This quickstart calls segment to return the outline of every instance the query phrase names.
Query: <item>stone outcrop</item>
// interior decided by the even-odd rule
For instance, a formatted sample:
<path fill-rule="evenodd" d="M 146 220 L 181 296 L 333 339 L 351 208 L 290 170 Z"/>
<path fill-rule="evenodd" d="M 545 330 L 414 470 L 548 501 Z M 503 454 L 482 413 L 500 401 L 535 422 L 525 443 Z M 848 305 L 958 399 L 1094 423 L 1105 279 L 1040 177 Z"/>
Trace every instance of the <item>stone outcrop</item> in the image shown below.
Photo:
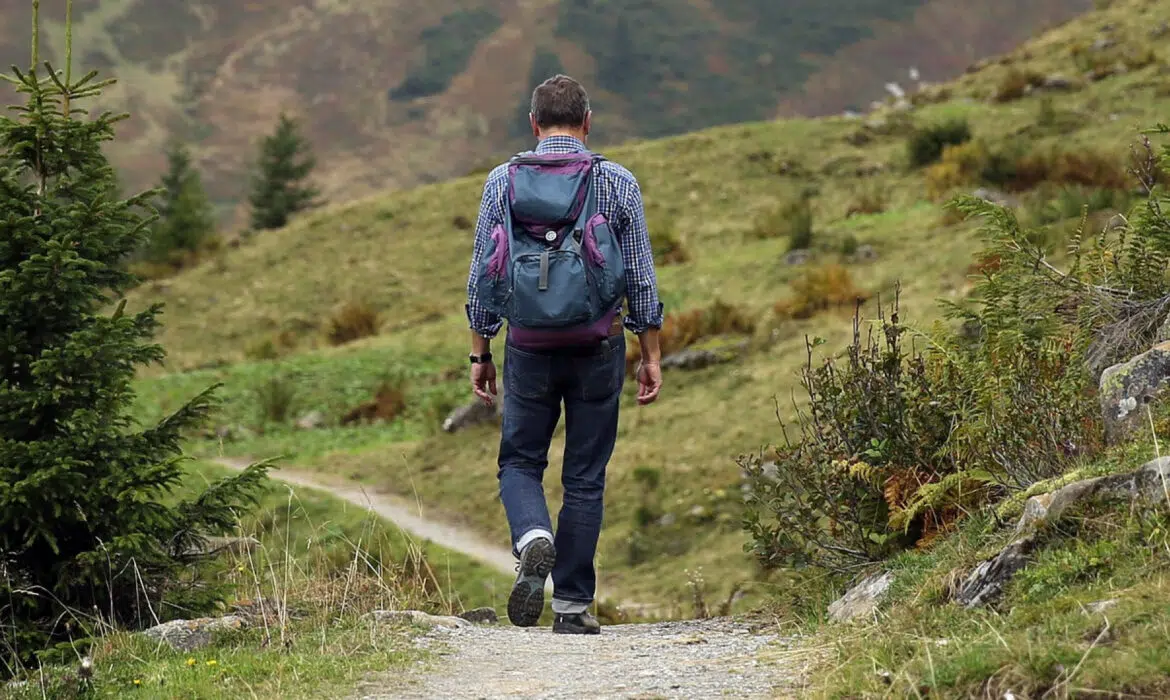
<path fill-rule="evenodd" d="M 503 402 L 504 396 L 501 390 L 494 399 L 493 406 L 488 406 L 477 397 L 473 400 L 451 412 L 442 423 L 442 431 L 450 433 L 454 433 L 464 429 L 485 423 L 500 420 L 503 414 Z"/>
<path fill-rule="evenodd" d="M 401 611 L 377 610 L 369 614 L 378 622 L 389 624 L 412 624 L 432 628 L 441 628 L 454 629 L 472 626 L 472 622 L 461 617 L 432 615 L 418 610 Z"/>
<path fill-rule="evenodd" d="M 894 579 L 893 574 L 888 572 L 870 576 L 864 579 L 852 588 L 841 598 L 833 603 L 828 610 L 831 619 L 838 622 L 845 622 L 870 617 L 874 614 L 881 599 L 888 590 Z"/>
<path fill-rule="evenodd" d="M 457 616 L 472 623 L 485 624 L 493 624 L 498 622 L 498 615 L 494 609 L 489 607 L 483 607 L 465 611 Z"/>
<path fill-rule="evenodd" d="M 745 340 L 737 343 L 724 344 L 713 347 L 688 348 L 664 357 L 661 362 L 661 369 L 666 370 L 670 369 L 679 370 L 697 370 L 733 361 L 745 350 L 748 344 Z"/>
<path fill-rule="evenodd" d="M 1129 361 L 1106 369 L 1101 376 L 1099 397 L 1105 422 L 1106 438 L 1111 444 L 1115 444 L 1133 433 L 1146 420 L 1144 407 L 1160 398 L 1170 377 L 1170 342 L 1163 342 L 1147 352 L 1137 356 Z"/>
<path fill-rule="evenodd" d="M 1018 523 L 1013 541 L 995 556 L 979 564 L 959 586 L 955 595 L 956 602 L 968 608 L 982 606 L 996 599 L 1015 573 L 1026 565 L 1035 546 L 1037 533 L 1043 528 L 1056 523 L 1071 506 L 1087 503 L 1104 503 L 1120 501 L 1143 505 L 1161 504 L 1170 500 L 1170 457 L 1164 457 L 1148 463 L 1136 471 L 1078 481 L 1046 494 L 1034 496 L 1028 500 Z"/>
<path fill-rule="evenodd" d="M 201 618 L 190 620 L 174 620 L 145 630 L 143 634 L 150 638 L 167 644 L 176 650 L 188 652 L 208 646 L 212 641 L 214 632 L 225 630 L 237 630 L 245 628 L 247 624 L 243 617 L 233 615 L 217 618 Z"/>

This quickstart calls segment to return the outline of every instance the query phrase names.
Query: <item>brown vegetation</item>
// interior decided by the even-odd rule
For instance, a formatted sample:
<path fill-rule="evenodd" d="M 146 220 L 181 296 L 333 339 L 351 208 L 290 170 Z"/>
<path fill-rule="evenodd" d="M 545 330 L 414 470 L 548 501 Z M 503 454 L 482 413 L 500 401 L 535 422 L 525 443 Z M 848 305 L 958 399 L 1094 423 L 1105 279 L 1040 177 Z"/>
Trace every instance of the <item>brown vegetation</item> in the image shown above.
<path fill-rule="evenodd" d="M 749 335 L 755 332 L 756 324 L 745 310 L 717 300 L 707 307 L 666 315 L 660 334 L 660 344 L 663 357 L 677 352 L 708 338 L 729 334 L 738 334 Z M 627 348 L 626 362 L 627 373 L 633 375 L 641 358 L 641 349 L 638 343 L 630 343 Z"/>
<path fill-rule="evenodd" d="M 858 303 L 868 299 L 869 294 L 856 286 L 847 268 L 838 264 L 828 264 L 811 269 L 791 284 L 793 293 L 791 297 L 778 301 L 774 306 L 774 312 L 778 318 L 800 320 L 810 318 L 820 312 L 837 308 L 852 308 Z"/>
<path fill-rule="evenodd" d="M 329 320 L 326 335 L 328 342 L 332 345 L 342 345 L 366 337 L 377 335 L 380 325 L 380 312 L 364 301 L 349 301 L 340 307 Z"/>
<path fill-rule="evenodd" d="M 406 396 L 403 386 L 395 382 L 386 382 L 379 387 L 374 398 L 348 411 L 341 419 L 341 425 L 349 425 L 357 423 L 368 423 L 376 421 L 390 422 L 400 416 L 407 408 Z"/>

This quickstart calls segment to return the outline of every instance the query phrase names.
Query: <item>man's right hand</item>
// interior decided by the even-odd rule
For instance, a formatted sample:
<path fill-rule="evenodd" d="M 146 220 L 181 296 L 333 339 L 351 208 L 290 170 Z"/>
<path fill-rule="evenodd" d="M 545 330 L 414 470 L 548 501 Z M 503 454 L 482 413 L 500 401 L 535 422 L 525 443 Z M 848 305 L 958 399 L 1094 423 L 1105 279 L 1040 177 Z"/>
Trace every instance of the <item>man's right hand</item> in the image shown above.
<path fill-rule="evenodd" d="M 662 384 L 661 368 L 659 362 L 641 362 L 637 372 L 638 393 L 637 398 L 638 404 L 644 406 L 653 403 L 658 397 Z"/>
<path fill-rule="evenodd" d="M 494 398 L 497 394 L 496 382 L 497 374 L 494 362 L 472 364 L 471 369 L 471 381 L 473 392 L 489 407 L 493 405 Z"/>

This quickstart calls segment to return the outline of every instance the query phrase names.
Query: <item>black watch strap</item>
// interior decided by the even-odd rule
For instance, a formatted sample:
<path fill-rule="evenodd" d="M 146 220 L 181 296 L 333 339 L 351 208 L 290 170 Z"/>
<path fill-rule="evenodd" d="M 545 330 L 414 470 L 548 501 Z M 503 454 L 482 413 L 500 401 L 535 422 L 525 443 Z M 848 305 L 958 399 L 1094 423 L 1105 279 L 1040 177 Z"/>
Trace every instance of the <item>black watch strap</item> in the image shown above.
<path fill-rule="evenodd" d="M 492 352 L 488 352 L 481 355 L 477 355 L 473 354 L 469 355 L 469 360 L 471 364 L 481 364 L 490 362 L 492 359 Z"/>

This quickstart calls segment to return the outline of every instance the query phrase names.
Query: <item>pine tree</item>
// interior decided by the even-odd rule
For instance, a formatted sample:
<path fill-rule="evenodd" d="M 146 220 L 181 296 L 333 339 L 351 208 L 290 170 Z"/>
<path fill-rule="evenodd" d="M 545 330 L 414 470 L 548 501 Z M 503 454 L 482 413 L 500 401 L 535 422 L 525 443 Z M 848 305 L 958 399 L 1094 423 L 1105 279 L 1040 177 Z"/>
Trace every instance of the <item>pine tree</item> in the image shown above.
<path fill-rule="evenodd" d="M 255 465 L 236 477 L 219 481 L 191 500 L 179 500 L 171 492 L 183 475 L 181 437 L 212 409 L 214 386 L 196 396 L 174 414 L 140 431 L 129 414 L 135 398 L 131 384 L 137 366 L 163 359 L 164 351 L 150 341 L 158 325 L 158 305 L 130 314 L 123 297 L 111 314 L 109 307 L 134 280 L 119 263 L 143 244 L 152 221 L 147 204 L 152 192 L 119 199 L 113 170 L 102 153 L 101 142 L 113 139 L 120 116 L 105 114 L 92 119 L 77 103 L 96 96 L 113 81 L 98 81 L 94 72 L 76 80 L 71 74 L 71 0 L 67 0 L 65 68 L 38 67 L 38 2 L 34 2 L 32 69 L 3 76 L 27 100 L 12 117 L 0 116 L 0 370 L 0 625 L 0 675 L 16 670 L 47 642 L 95 633 L 97 617 L 110 624 L 140 625 L 169 617 L 177 606 L 207 605 L 211 598 L 188 554 L 202 536 L 233 524 L 233 508 L 249 499 L 263 480 L 267 465 Z"/>
<path fill-rule="evenodd" d="M 308 143 L 300 133 L 297 121 L 282 112 L 275 132 L 261 143 L 258 171 L 253 180 L 250 202 L 252 209 L 252 228 L 256 230 L 273 229 L 285 226 L 293 214 L 317 205 L 318 190 L 306 181 L 316 164 Z"/>
<path fill-rule="evenodd" d="M 158 209 L 160 219 L 154 227 L 147 256 L 156 261 L 166 261 L 176 253 L 195 253 L 214 232 L 215 225 L 211 206 L 204 191 L 199 173 L 192 166 L 190 152 L 183 143 L 173 142 L 167 150 L 168 169 L 160 181 L 161 199 Z"/>

